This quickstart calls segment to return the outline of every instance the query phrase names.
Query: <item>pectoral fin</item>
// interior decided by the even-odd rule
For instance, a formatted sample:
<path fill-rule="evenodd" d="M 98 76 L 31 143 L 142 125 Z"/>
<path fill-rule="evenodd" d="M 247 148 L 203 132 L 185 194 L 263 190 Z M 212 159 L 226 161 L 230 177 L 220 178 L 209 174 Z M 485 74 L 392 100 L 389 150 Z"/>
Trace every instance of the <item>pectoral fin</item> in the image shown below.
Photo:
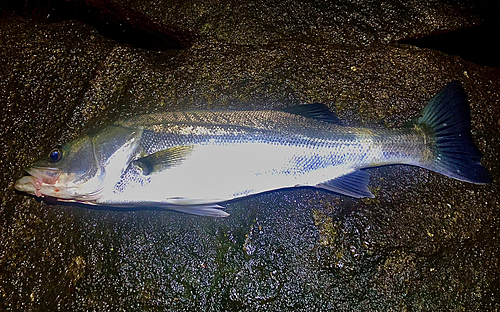
<path fill-rule="evenodd" d="M 185 145 L 183 146 L 177 146 L 166 149 L 135 160 L 133 163 L 142 169 L 144 175 L 150 175 L 156 172 L 160 172 L 167 169 L 180 164 L 190 155 L 194 148 L 194 145 Z"/>
<path fill-rule="evenodd" d="M 375 197 L 370 191 L 367 186 L 369 182 L 370 174 L 365 171 L 357 170 L 352 173 L 318 184 L 316 187 L 325 189 L 333 192 L 352 197 L 357 198 L 362 198 L 364 197 L 373 198 Z"/>

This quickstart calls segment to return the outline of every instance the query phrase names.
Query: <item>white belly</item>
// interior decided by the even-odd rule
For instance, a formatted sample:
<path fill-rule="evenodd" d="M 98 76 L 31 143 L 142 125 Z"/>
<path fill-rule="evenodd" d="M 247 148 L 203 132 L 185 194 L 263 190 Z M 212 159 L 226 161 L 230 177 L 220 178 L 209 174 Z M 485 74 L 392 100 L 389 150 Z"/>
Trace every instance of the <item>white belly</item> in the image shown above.
<path fill-rule="evenodd" d="M 221 202 L 239 197 L 276 189 L 295 186 L 314 185 L 343 174 L 342 170 L 331 167 L 314 170 L 299 170 L 296 164 L 297 156 L 309 156 L 313 153 L 317 154 L 321 152 L 305 147 L 301 147 L 254 143 L 250 144 L 230 145 L 219 146 L 213 145 L 196 146 L 186 159 L 179 164 L 161 172 L 151 174 L 141 181 L 130 181 L 120 194 L 106 194 L 107 202 L 153 202 L 182 205 L 204 204 Z"/>

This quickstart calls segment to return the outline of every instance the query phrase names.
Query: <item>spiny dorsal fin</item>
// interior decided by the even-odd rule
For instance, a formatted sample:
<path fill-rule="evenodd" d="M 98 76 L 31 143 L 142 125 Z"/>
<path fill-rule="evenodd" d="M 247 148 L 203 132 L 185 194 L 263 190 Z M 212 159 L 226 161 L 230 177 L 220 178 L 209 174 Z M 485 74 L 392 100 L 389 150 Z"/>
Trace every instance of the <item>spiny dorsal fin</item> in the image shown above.
<path fill-rule="evenodd" d="M 134 161 L 135 164 L 140 167 L 145 175 L 149 175 L 155 172 L 159 172 L 174 166 L 178 165 L 188 157 L 194 149 L 194 145 L 185 145 L 181 146 L 177 146 L 166 149 L 149 155 L 145 157 L 140 158 Z"/>
<path fill-rule="evenodd" d="M 282 111 L 297 115 L 303 116 L 309 118 L 325 122 L 337 124 L 341 124 L 341 122 L 334 112 L 333 112 L 325 105 L 321 103 L 314 103 L 312 104 L 302 105 L 298 105 L 286 108 L 282 110 Z"/>

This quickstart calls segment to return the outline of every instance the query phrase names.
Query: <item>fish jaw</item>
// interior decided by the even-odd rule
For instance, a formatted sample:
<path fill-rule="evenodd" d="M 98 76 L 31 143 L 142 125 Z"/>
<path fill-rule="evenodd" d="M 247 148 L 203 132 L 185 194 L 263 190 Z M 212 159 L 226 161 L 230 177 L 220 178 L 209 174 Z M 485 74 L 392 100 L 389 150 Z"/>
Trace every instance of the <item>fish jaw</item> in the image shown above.
<path fill-rule="evenodd" d="M 39 167 L 32 167 L 26 170 L 31 175 L 24 176 L 16 181 L 14 187 L 16 190 L 24 192 L 39 197 L 50 196 L 57 197 L 56 195 L 51 193 L 57 193 L 58 190 L 55 186 L 59 180 L 61 174 L 60 170 L 55 168 Z"/>
<path fill-rule="evenodd" d="M 42 182 L 33 176 L 23 176 L 23 177 L 17 180 L 14 186 L 15 189 L 22 192 L 39 197 L 43 197 L 43 195 L 40 191 L 42 186 Z"/>

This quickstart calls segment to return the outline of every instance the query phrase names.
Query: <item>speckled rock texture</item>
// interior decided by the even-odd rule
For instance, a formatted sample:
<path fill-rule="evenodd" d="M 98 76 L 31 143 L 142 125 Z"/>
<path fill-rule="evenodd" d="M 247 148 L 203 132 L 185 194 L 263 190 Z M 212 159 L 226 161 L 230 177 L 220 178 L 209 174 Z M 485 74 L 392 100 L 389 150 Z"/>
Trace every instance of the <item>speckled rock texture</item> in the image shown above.
<path fill-rule="evenodd" d="M 396 40 L 479 24 L 481 20 L 474 5 L 467 1 L 245 1 L 196 1 L 184 2 L 120 0 L 52 1 L 52 6 L 37 8 L 38 3 L 28 2 L 31 14 L 9 6 L 0 17 L 0 311 L 495 311 L 500 309 L 500 189 L 497 181 L 500 173 L 500 69 L 481 66 L 437 51 L 399 44 Z M 419 168 L 398 166 L 369 169 L 374 199 L 357 200 L 313 189 L 282 190 L 227 203 L 228 218 L 217 219 L 160 211 L 115 211 L 46 203 L 14 191 L 13 184 L 27 165 L 46 154 L 50 148 L 119 119 L 155 111 L 191 109 L 269 109 L 321 101 L 333 109 L 346 124 L 376 127 L 398 127 L 415 117 L 434 94 L 454 79 L 462 82 L 471 104 L 473 138 L 484 155 L 483 163 L 491 172 L 495 182 L 486 186 L 469 185 Z M 137 21 L 123 32 L 150 30 L 166 49 L 144 49 L 109 39 L 102 28 L 94 29 L 90 15 L 95 14 L 100 26 Z M 85 21 L 47 18 L 58 6 L 86 9 Z"/>

